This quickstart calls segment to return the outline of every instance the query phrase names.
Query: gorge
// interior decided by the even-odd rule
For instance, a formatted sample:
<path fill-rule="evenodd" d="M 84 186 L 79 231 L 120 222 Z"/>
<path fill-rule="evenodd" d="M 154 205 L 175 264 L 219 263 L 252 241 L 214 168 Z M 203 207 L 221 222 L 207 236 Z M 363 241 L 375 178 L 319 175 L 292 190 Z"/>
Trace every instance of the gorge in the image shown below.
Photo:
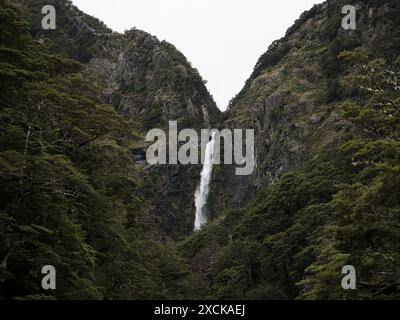
<path fill-rule="evenodd" d="M 399 191 L 400 187 L 400 95 L 400 3 L 396 0 L 328 0 L 303 13 L 282 39 L 275 41 L 259 59 L 250 77 L 224 113 L 219 110 L 198 72 L 173 45 L 134 27 L 123 34 L 114 32 L 99 20 L 84 13 L 67 0 L 0 0 L 0 195 L 0 298 L 5 299 L 314 299 L 400 299 Z M 236 175 L 236 166 L 225 163 L 222 151 L 220 165 L 213 165 L 217 140 L 215 135 L 207 144 L 204 164 L 184 165 L 178 162 L 148 165 L 146 133 L 155 128 L 167 132 L 172 120 L 181 128 L 190 128 L 200 135 L 202 127 L 254 132 L 254 162 L 248 175 Z M 40 285 L 42 265 L 53 265 L 57 271 L 57 291 L 43 291 Z M 353 265 L 357 272 L 357 290 L 342 290 L 341 271 L 344 265 Z M 43 31 L 41 7 L 52 4 L 57 12 L 57 29 Z M 342 29 L 342 7 L 350 4 L 357 9 L 357 29 Z M 244 163 L 249 153 L 239 147 Z"/>

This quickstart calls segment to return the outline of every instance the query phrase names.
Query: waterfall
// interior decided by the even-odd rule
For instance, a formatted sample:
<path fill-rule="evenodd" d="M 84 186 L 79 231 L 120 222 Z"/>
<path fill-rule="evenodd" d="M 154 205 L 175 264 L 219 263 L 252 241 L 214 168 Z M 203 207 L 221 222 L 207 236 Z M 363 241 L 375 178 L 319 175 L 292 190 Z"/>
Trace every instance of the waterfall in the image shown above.
<path fill-rule="evenodd" d="M 213 133 L 211 140 L 207 143 L 206 147 L 205 158 L 203 168 L 201 174 L 201 178 L 200 183 L 195 193 L 195 205 L 196 209 L 194 230 L 200 230 L 203 225 L 207 222 L 206 211 L 206 207 L 210 188 L 210 184 L 212 176 L 213 165 L 214 141 L 215 133 Z"/>

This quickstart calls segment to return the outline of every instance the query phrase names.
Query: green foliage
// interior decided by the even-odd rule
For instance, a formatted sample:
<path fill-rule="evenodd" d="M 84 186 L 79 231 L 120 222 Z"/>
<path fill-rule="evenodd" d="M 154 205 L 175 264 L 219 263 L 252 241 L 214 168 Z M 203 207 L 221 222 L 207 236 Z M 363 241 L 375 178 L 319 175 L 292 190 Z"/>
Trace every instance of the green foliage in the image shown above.
<path fill-rule="evenodd" d="M 286 42 L 284 42 L 280 43 L 279 41 L 271 45 L 269 49 L 266 53 L 261 56 L 255 67 L 255 69 L 253 73 L 251 78 L 253 79 L 260 75 L 262 71 L 276 64 L 282 60 L 285 56 L 292 49 L 290 45 Z"/>
<path fill-rule="evenodd" d="M 82 62 L 88 62 L 98 50 L 98 44 L 96 38 L 96 33 L 101 34 L 110 33 L 113 31 L 106 27 L 104 23 L 93 17 L 86 15 L 73 5 L 71 1 L 45 0 L 29 0 L 25 2 L 26 9 L 24 13 L 27 21 L 31 27 L 31 32 L 37 38 L 41 38 L 47 47 L 54 52 L 65 52 L 69 57 Z M 42 7 L 46 5 L 53 5 L 57 13 L 57 28 L 54 30 L 42 30 L 41 22 L 44 16 L 41 12 Z"/>
<path fill-rule="evenodd" d="M 0 299 L 54 299 L 177 298 L 197 294 L 189 282 L 197 282 L 182 259 L 178 257 L 174 247 L 149 240 L 146 233 L 153 227 L 142 224 L 141 219 L 145 213 L 146 207 L 138 191 L 140 184 L 138 169 L 133 166 L 128 147 L 137 138 L 131 134 L 138 131 L 134 125 L 117 114 L 111 106 L 103 104 L 97 97 L 101 96 L 99 89 L 86 80 L 80 72 L 85 67 L 62 55 L 52 54 L 42 46 L 32 40 L 18 10 L 1 0 L 0 15 L 0 125 L 0 179 L 1 183 L 0 200 Z M 41 289 L 42 267 L 49 264 L 55 266 L 57 273 L 57 290 L 50 293 Z"/>
<path fill-rule="evenodd" d="M 226 211 L 223 218 L 187 240 L 181 248 L 181 254 L 195 262 L 203 251 L 209 254 L 208 262 L 198 271 L 209 283 L 208 296 L 213 298 L 290 299 L 399 299 L 400 289 L 398 281 L 400 273 L 399 238 L 400 222 L 399 218 L 400 198 L 400 152 L 399 135 L 400 129 L 398 65 L 388 63 L 382 59 L 371 59 L 361 48 L 351 52 L 345 51 L 339 56 L 353 67 L 344 69 L 340 81 L 344 86 L 356 88 L 358 94 L 342 104 L 342 115 L 354 125 L 344 138 L 341 146 L 325 155 L 319 155 L 303 167 L 286 174 L 271 188 L 260 193 L 247 209 Z M 344 276 L 341 272 L 344 265 L 354 265 L 357 272 L 357 290 L 342 290 L 341 281 Z"/>
<path fill-rule="evenodd" d="M 351 183 L 342 186 L 331 202 L 331 206 L 334 211 L 334 220 L 327 230 L 325 238 L 318 247 L 318 258 L 307 270 L 313 275 L 307 280 L 309 289 L 304 296 L 312 298 L 328 298 L 389 299 L 399 298 L 399 230 L 400 225 L 399 214 L 400 203 L 399 199 L 400 182 L 399 178 L 400 158 L 399 132 L 400 114 L 397 106 L 400 98 L 398 90 L 399 81 L 397 66 L 390 65 L 381 59 L 368 60 L 366 55 L 359 50 L 353 52 L 345 52 L 343 57 L 354 62 L 353 74 L 345 79 L 354 85 L 358 85 L 363 93 L 364 102 L 362 106 L 350 103 L 344 105 L 344 115 L 353 121 L 356 126 L 352 137 L 342 145 L 342 149 L 359 173 Z M 337 280 L 340 264 L 350 264 L 356 266 L 359 286 L 357 291 L 346 294 L 327 283 Z M 330 254 L 324 248 L 327 237 L 329 240 Z M 327 291 L 332 286 L 332 292 Z"/>

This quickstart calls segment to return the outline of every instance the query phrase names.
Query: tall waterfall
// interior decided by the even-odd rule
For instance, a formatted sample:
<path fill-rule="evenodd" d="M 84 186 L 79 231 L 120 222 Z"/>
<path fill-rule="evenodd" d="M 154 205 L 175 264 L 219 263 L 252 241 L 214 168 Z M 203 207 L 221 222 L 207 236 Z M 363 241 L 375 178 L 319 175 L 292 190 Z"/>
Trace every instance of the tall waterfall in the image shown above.
<path fill-rule="evenodd" d="M 206 207 L 210 188 L 210 184 L 212 176 L 213 165 L 214 143 L 215 133 L 213 133 L 211 140 L 207 143 L 206 147 L 205 158 L 203 168 L 201 173 L 201 177 L 200 184 L 197 189 L 195 193 L 195 205 L 196 209 L 195 222 L 194 230 L 200 230 L 203 225 L 207 222 L 206 211 Z"/>

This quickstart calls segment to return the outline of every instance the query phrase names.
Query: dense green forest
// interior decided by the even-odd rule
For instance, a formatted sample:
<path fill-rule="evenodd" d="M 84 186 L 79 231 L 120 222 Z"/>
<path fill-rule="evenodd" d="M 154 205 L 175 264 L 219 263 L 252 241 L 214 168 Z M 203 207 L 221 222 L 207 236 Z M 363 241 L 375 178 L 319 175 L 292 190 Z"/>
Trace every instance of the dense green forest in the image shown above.
<path fill-rule="evenodd" d="M 8 0 L 0 1 L 0 299 L 400 299 L 400 81 L 399 16 L 393 15 L 388 20 L 394 23 L 391 36 L 377 37 L 382 47 L 362 45 L 357 33 L 346 43 L 337 41 L 337 19 L 332 18 L 329 25 L 316 31 L 321 47 L 312 52 L 296 47 L 289 38 L 294 35 L 306 37 L 299 28 L 316 14 L 316 8 L 303 15 L 288 32 L 282 45 L 271 49 L 261 57 L 243 91 L 232 102 L 231 108 L 220 120 L 218 112 L 209 107 L 209 114 L 196 110 L 186 117 L 186 105 L 174 112 L 181 117 L 180 124 L 200 126 L 199 118 L 209 116 L 214 124 L 222 126 L 222 121 L 253 122 L 249 104 L 253 93 L 271 95 L 274 84 L 256 90 L 251 84 L 284 60 L 281 73 L 288 73 L 302 57 L 315 57 L 322 74 L 321 79 L 316 79 L 316 70 L 302 70 L 301 76 L 320 85 L 311 90 L 308 83 L 301 83 L 301 91 L 309 90 L 316 104 L 331 107 L 345 124 L 329 148 L 314 148 L 309 156 L 279 175 L 274 183 L 265 183 L 244 206 L 229 205 L 231 198 L 223 188 L 228 170 L 222 166 L 215 169 L 213 190 L 219 198 L 213 208 L 213 219 L 199 232 L 188 231 L 192 213 L 190 200 L 195 190 L 175 189 L 164 195 L 170 184 L 197 183 L 198 172 L 171 168 L 167 175 L 160 169 L 152 172 L 135 162 L 136 151 L 142 149 L 144 129 L 164 123 L 166 104 L 190 100 L 189 106 L 203 106 L 210 98 L 197 71 L 188 67 L 183 56 L 167 43 L 161 44 L 173 61 L 173 69 L 167 64 L 168 57 L 152 49 L 155 41 L 132 31 L 128 40 L 147 49 L 138 61 L 154 68 L 150 54 L 164 66 L 155 72 L 161 77 L 149 87 L 123 83 L 121 94 L 150 106 L 141 119 L 136 113 L 130 114 L 115 104 L 115 94 L 105 99 L 106 86 L 87 64 L 95 56 L 103 57 L 104 41 L 84 32 L 72 40 L 76 30 L 59 29 L 45 44 L 33 36 L 39 31 L 32 25 L 39 20 Z M 57 290 L 42 290 L 42 266 L 51 264 L 57 269 Z M 354 265 L 357 271 L 357 290 L 343 290 L 341 283 L 344 265 Z M 116 47 L 123 41 L 107 34 L 112 31 L 94 18 L 85 15 L 84 19 Z M 290 91 L 296 91 L 295 76 L 287 85 Z M 271 120 L 281 119 L 280 111 L 272 110 Z M 333 132 L 323 127 L 319 133 L 329 135 Z M 318 146 L 319 140 L 313 136 L 313 143 Z M 369 1 L 380 6 L 383 1 Z"/>
<path fill-rule="evenodd" d="M 400 89 L 400 59 L 391 65 L 381 59 L 373 59 L 359 49 L 352 52 L 342 52 L 340 57 L 353 65 L 343 79 L 347 92 L 346 102 L 342 106 L 342 115 L 354 125 L 347 133 L 338 149 L 320 155 L 302 167 L 284 175 L 274 187 L 260 193 L 247 209 L 226 211 L 222 222 L 210 223 L 201 234 L 195 234 L 181 244 L 182 255 L 190 258 L 211 245 L 218 248 L 215 259 L 201 270 L 209 279 L 210 291 L 213 298 L 224 299 L 244 298 L 249 299 L 398 299 L 400 295 L 399 289 L 400 255 L 400 222 L 399 218 L 400 202 Z M 358 289 L 346 291 L 341 288 L 341 268 L 346 265 L 357 266 Z M 353 99 L 356 91 L 358 99 Z"/>
<path fill-rule="evenodd" d="M 146 214 L 146 204 L 138 195 L 139 173 L 133 165 L 128 152 L 129 144 L 138 139 L 135 126 L 117 114 L 112 106 L 104 104 L 98 99 L 99 90 L 81 75 L 83 66 L 65 56 L 51 53 L 31 38 L 27 25 L 21 18 L 21 13 L 2 2 L 0 10 L 0 46 L 1 168 L 1 191 L 0 240 L 1 244 L 0 297 L 5 298 L 43 299 L 162 298 L 176 298 L 188 295 L 190 274 L 188 268 L 176 254 L 173 244 L 159 244 L 146 237 L 148 227 L 140 224 L 142 214 Z M 44 292 L 41 287 L 41 267 L 50 263 L 56 267 L 59 287 L 54 294 Z"/>

